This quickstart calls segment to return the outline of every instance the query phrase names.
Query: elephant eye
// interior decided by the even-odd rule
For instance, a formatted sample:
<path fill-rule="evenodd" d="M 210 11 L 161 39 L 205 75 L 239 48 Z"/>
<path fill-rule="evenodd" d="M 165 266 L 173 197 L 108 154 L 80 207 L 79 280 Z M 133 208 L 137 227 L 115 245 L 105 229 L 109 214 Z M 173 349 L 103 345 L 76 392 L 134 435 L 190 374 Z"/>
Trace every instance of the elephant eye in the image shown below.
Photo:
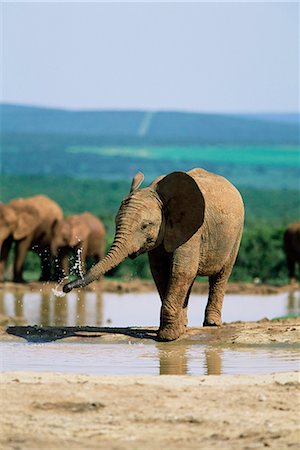
<path fill-rule="evenodd" d="M 145 229 L 154 224 L 152 223 L 154 222 L 146 222 L 142 224 L 142 229 Z"/>

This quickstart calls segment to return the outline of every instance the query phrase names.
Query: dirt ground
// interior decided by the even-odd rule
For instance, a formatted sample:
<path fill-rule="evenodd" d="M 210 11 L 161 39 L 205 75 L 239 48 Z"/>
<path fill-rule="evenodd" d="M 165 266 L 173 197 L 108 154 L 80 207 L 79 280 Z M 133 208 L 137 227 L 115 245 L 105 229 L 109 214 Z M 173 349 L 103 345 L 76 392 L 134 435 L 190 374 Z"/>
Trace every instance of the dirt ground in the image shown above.
<path fill-rule="evenodd" d="M 0 448 L 4 450 L 52 450 L 70 448 L 77 450 L 93 449 L 104 450 L 159 450 L 226 449 L 231 450 L 272 448 L 277 449 L 299 449 L 300 436 L 299 429 L 299 376 L 295 373 L 289 373 L 253 376 L 203 376 L 199 377 L 177 376 L 133 376 L 129 377 L 72 375 L 49 373 L 4 373 L 2 377 Z"/>
<path fill-rule="evenodd" d="M 148 376 L 106 376 L 24 372 L 1 372 L 0 421 L 0 450 L 59 450 L 68 447 L 77 450 L 93 449 L 102 450 L 186 450 L 211 449 L 234 450 L 271 448 L 276 450 L 300 449 L 300 381 L 298 372 L 276 373 L 265 375 L 218 375 L 198 376 L 176 375 Z M 193 339 L 211 345 L 226 345 L 241 348 L 260 345 L 295 346 L 300 342 L 300 317 L 276 321 L 240 322 L 225 324 L 219 328 L 190 328 L 182 340 Z M 156 339 L 156 329 L 125 328 L 121 329 L 88 327 L 33 327 L 19 326 L 7 328 L 4 320 L 0 329 L 0 343 L 8 340 L 41 342 L 63 338 L 66 342 L 84 342 L 92 332 L 96 342 L 107 341 L 120 342 Z M 121 293 L 133 287 L 121 285 Z M 143 289 L 139 284 L 133 289 Z M 120 290 L 116 285 L 109 288 Z"/>

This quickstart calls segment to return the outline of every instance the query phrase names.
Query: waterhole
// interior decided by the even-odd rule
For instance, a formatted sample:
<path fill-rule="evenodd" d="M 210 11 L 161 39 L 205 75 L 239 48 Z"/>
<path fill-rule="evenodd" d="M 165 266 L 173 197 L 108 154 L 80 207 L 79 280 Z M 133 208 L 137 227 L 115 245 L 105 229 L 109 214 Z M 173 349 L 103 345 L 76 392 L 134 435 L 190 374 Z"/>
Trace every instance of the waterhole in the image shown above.
<path fill-rule="evenodd" d="M 57 342 L 38 344 L 7 342 L 0 344 L 2 356 L 1 371 L 38 371 L 86 374 L 117 375 L 131 375 L 136 374 L 143 375 L 209 375 L 232 374 L 259 374 L 283 371 L 299 370 L 299 352 L 295 349 L 274 348 L 254 349 L 222 349 L 202 345 L 182 343 L 132 343 L 119 343 L 109 344 L 69 343 Z"/>
<path fill-rule="evenodd" d="M 104 326 L 108 325 L 116 327 L 133 326 L 159 326 L 160 302 L 157 292 L 119 294 L 88 291 L 72 292 L 62 297 L 56 297 L 48 292 L 32 291 L 0 291 L 0 314 L 10 317 L 7 325 L 14 325 L 21 320 L 27 325 L 56 326 Z M 300 291 L 268 295 L 226 295 L 223 307 L 222 316 L 223 322 L 244 321 L 255 321 L 265 318 L 271 319 L 284 316 L 296 316 L 300 314 Z M 188 317 L 190 326 L 202 326 L 207 296 L 192 294 L 188 305 Z"/>
<path fill-rule="evenodd" d="M 0 342 L 1 362 L 1 371 L 44 371 L 89 374 L 115 374 L 122 375 L 138 374 L 159 375 L 170 374 L 185 375 L 254 374 L 299 370 L 299 349 L 292 346 L 232 347 L 223 348 L 203 343 L 193 338 L 169 343 L 160 343 L 150 339 L 131 339 L 127 336 L 126 341 L 111 342 L 84 338 L 84 342 L 69 342 L 63 339 L 41 343 L 4 341 Z M 24 325 L 37 325 L 42 328 L 47 327 L 74 327 L 83 326 L 112 328 L 117 327 L 157 327 L 159 323 L 160 300 L 155 292 L 145 293 L 118 294 L 93 292 L 70 293 L 64 297 L 58 298 L 48 293 L 8 291 L 1 292 L 0 301 L 0 314 L 9 317 L 7 325 L 15 325 L 21 322 Z M 290 294 L 263 295 L 227 295 L 223 306 L 223 322 L 244 321 L 256 321 L 265 318 L 271 319 L 283 316 L 300 315 L 300 296 L 298 291 Z M 189 305 L 189 325 L 198 327 L 202 325 L 204 311 L 207 300 L 206 296 L 192 294 Z"/>

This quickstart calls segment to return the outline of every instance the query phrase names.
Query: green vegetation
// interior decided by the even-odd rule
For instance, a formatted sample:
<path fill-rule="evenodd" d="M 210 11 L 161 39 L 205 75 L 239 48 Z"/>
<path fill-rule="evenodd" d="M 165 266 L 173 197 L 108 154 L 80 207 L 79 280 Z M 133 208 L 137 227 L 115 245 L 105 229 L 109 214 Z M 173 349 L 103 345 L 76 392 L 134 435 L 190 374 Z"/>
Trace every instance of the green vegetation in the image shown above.
<path fill-rule="evenodd" d="M 231 279 L 235 281 L 253 281 L 255 278 L 265 283 L 280 284 L 288 281 L 288 276 L 285 255 L 283 249 L 283 235 L 285 230 L 285 226 L 272 226 L 272 222 L 263 224 L 259 222 L 245 227 L 238 257 L 231 276 Z"/>
<path fill-rule="evenodd" d="M 166 145 L 164 146 L 131 146 L 127 147 L 119 146 L 110 147 L 102 146 L 72 146 L 66 149 L 66 153 L 81 154 L 93 154 L 114 157 L 114 156 L 157 160 L 184 161 L 196 161 L 200 159 L 210 163 L 230 163 L 234 164 L 255 166 L 260 165 L 275 167 L 296 167 L 299 163 L 299 148 L 297 145 L 261 146 L 260 145 L 252 146 L 247 145 L 243 146 L 227 145 L 209 146 L 205 145 L 199 146 L 176 146 Z"/>
<path fill-rule="evenodd" d="M 244 188 L 240 188 L 244 200 L 246 211 L 246 220 L 244 233 L 239 254 L 231 279 L 238 281 L 251 281 L 255 278 L 260 278 L 261 282 L 282 283 L 287 281 L 287 271 L 283 249 L 282 239 L 285 228 L 290 223 L 299 219 L 300 215 L 299 204 L 299 191 L 286 191 Z M 107 231 L 107 248 L 111 244 L 114 234 L 114 219 L 121 200 L 127 195 L 131 182 L 119 181 L 91 180 L 57 177 L 49 177 L 35 176 L 31 177 L 19 176 L 3 176 L 1 187 L 1 200 L 6 202 L 13 198 L 20 196 L 30 196 L 40 193 L 46 194 L 58 202 L 62 207 L 65 214 L 77 213 L 88 210 L 101 218 L 105 224 Z M 120 278 L 151 278 L 146 254 L 141 256 L 134 260 L 126 260 L 109 275 Z M 39 266 L 39 261 L 36 255 L 30 254 L 26 262 L 26 270 L 37 271 L 36 278 L 38 278 Z"/>
<path fill-rule="evenodd" d="M 141 170 L 145 173 L 146 179 L 150 181 L 159 175 L 177 170 L 187 171 L 194 167 L 200 167 L 226 177 L 235 185 L 252 187 L 264 189 L 299 189 L 300 167 L 300 155 L 299 146 L 295 144 L 257 145 L 201 144 L 177 143 L 173 145 L 169 143 L 160 144 L 134 143 L 129 145 L 118 141 L 113 143 L 107 142 L 106 138 L 88 135 L 42 134 L 5 134 L 1 136 L 2 173 L 6 175 L 35 175 L 108 180 L 130 180 L 136 171 Z"/>

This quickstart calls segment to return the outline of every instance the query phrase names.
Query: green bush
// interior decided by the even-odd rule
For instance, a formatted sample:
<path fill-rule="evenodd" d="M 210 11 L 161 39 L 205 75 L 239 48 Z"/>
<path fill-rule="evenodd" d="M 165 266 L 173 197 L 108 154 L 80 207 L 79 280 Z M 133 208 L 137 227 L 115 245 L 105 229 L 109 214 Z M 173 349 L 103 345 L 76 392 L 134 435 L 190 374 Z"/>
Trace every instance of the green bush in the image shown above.
<path fill-rule="evenodd" d="M 240 281 L 252 281 L 256 278 L 264 282 L 279 283 L 286 282 L 288 278 L 287 268 L 283 246 L 283 236 L 285 227 L 275 227 L 265 224 L 259 224 L 253 227 L 246 227 L 244 231 L 239 253 L 231 276 L 231 280 Z"/>

